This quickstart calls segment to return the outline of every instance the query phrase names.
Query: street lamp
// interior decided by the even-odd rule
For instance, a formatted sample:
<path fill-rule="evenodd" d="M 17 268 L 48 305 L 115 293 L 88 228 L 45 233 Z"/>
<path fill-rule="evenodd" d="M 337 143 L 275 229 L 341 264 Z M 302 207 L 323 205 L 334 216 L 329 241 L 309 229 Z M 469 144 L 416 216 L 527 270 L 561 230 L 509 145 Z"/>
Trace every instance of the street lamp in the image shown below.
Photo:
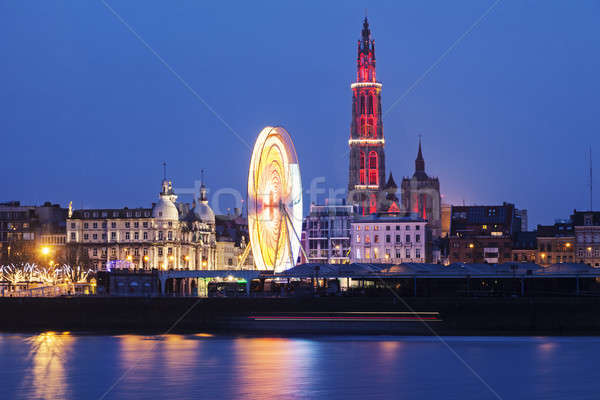
<path fill-rule="evenodd" d="M 50 248 L 48 246 L 45 246 L 41 247 L 41 253 L 45 256 L 47 256 L 50 252 Z"/>

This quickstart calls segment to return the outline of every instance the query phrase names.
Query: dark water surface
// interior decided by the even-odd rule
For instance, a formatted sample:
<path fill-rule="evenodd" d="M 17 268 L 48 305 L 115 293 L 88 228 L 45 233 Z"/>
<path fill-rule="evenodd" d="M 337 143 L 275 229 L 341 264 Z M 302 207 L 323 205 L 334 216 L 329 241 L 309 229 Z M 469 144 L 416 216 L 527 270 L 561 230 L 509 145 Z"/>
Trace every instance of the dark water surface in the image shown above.
<path fill-rule="evenodd" d="M 137 336 L 80 336 L 58 333 L 45 333 L 36 335 L 10 334 L 0 335 L 0 399 L 151 399 L 162 398 L 185 399 L 364 399 L 368 398 L 389 399 L 600 399 L 600 338 L 444 337 L 457 356 L 438 339 L 418 337 L 348 337 L 268 338 L 200 335 Z M 486 384 L 500 395 L 496 397 Z"/>

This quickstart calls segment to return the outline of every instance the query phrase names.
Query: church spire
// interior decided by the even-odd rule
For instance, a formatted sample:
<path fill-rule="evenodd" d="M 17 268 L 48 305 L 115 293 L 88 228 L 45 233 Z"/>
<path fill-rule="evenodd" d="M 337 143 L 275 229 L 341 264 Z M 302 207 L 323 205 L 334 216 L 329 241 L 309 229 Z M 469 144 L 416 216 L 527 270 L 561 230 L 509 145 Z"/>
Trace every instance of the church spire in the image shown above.
<path fill-rule="evenodd" d="M 420 173 L 425 173 L 425 161 L 422 154 L 421 140 L 421 136 L 419 134 L 419 144 L 417 157 L 415 161 L 415 174 Z"/>

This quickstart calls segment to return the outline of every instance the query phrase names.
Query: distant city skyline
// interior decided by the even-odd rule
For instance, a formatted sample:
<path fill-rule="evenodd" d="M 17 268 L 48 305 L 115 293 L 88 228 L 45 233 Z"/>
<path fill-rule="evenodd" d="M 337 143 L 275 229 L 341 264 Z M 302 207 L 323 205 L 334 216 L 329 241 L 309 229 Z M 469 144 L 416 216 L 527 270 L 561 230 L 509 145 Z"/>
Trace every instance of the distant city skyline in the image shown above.
<path fill-rule="evenodd" d="M 164 160 L 175 188 L 195 188 L 202 168 L 206 170 L 206 185 L 213 191 L 232 187 L 244 194 L 252 144 L 265 125 L 284 125 L 296 144 L 305 191 L 316 177 L 326 177 L 323 187 L 347 188 L 351 96 L 350 84 L 355 76 L 356 48 L 364 15 L 364 2 L 336 4 L 243 4 L 232 10 L 218 4 L 145 4 L 143 8 L 115 1 L 106 3 L 37 4 L 9 3 L 0 5 L 0 34 L 11 39 L 0 42 L 3 57 L 0 129 L 3 133 L 2 201 L 18 200 L 25 204 L 59 203 L 65 207 L 72 200 L 75 207 L 145 207 L 157 200 Z M 599 148 L 596 96 L 600 88 L 597 16 L 600 6 L 594 2 L 530 4 L 488 1 L 426 4 L 384 3 L 369 8 L 368 15 L 377 48 L 377 79 L 382 82 L 383 127 L 386 140 L 386 172 L 392 172 L 397 181 L 412 174 L 420 134 L 429 175 L 439 177 L 443 202 L 453 204 L 502 204 L 503 200 L 529 212 L 529 229 L 589 208 L 588 148 Z M 192 197 L 184 194 L 179 200 L 191 203 Z"/>

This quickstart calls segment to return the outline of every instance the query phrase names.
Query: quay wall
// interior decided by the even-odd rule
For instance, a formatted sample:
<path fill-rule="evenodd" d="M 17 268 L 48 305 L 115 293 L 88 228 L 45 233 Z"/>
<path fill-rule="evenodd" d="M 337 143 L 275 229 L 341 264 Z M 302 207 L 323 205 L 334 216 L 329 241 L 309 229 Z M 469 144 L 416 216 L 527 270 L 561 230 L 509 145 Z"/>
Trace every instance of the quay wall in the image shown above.
<path fill-rule="evenodd" d="M 431 335 L 430 327 L 439 335 L 600 335 L 600 297 L 481 298 L 405 298 L 401 301 L 391 297 L 373 297 L 273 298 L 231 298 L 105 297 L 22 298 L 0 298 L 0 332 L 66 331 L 88 333 L 166 333 L 217 332 L 229 334 L 390 334 Z M 313 315 L 371 315 L 375 312 L 395 313 L 409 311 L 424 312 L 439 312 L 439 321 L 423 323 L 419 321 L 390 322 L 371 320 L 346 320 L 319 322 L 307 317 Z M 292 321 L 288 320 L 255 321 L 254 316 L 304 316 L 305 320 Z"/>

